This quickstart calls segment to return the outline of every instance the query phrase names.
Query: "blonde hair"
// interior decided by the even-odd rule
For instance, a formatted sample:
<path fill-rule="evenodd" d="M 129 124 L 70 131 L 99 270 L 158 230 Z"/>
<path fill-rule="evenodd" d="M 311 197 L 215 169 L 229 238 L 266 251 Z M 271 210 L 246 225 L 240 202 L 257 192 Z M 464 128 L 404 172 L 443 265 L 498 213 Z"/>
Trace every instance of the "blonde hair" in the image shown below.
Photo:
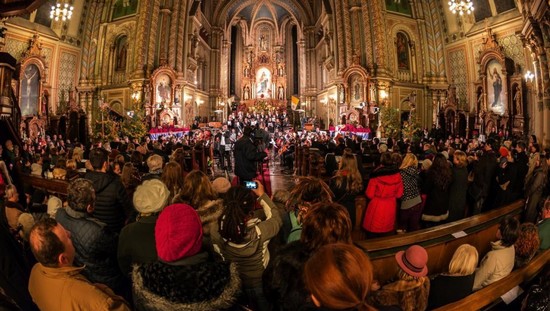
<path fill-rule="evenodd" d="M 7 185 L 5 191 L 5 198 L 8 200 L 13 197 L 14 197 L 15 195 L 16 199 L 18 199 L 17 196 L 18 193 L 16 188 L 15 185 Z"/>
<path fill-rule="evenodd" d="M 339 171 L 336 172 L 336 183 L 337 187 L 341 187 L 344 179 L 348 180 L 347 181 L 347 187 L 346 191 L 351 192 L 359 192 L 363 189 L 362 177 L 358 169 L 357 165 L 357 161 L 354 155 L 350 153 L 351 154 L 344 153 L 341 159 L 340 164 Z"/>
<path fill-rule="evenodd" d="M 163 159 L 160 155 L 154 154 L 147 158 L 147 165 L 149 169 L 150 172 L 155 171 L 162 169 L 163 165 Z"/>
<path fill-rule="evenodd" d="M 468 159 L 466 153 L 460 150 L 456 150 L 454 153 L 453 158 L 458 162 L 457 167 L 462 168 L 462 167 L 466 167 L 468 164 Z"/>
<path fill-rule="evenodd" d="M 456 250 L 449 264 L 449 274 L 452 275 L 465 276 L 474 273 L 478 263 L 478 253 L 476 248 L 469 244 L 463 244 Z"/>
<path fill-rule="evenodd" d="M 412 153 L 407 153 L 403 159 L 400 168 L 401 170 L 409 167 L 413 167 L 417 168 L 418 166 L 418 160 L 416 156 Z"/>

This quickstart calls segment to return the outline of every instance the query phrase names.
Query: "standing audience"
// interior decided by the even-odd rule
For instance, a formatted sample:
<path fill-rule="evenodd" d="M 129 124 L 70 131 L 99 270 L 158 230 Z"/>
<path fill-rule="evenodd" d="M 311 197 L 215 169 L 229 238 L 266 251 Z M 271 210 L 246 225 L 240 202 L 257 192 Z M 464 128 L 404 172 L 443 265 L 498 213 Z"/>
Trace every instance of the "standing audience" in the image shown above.
<path fill-rule="evenodd" d="M 119 294 L 125 293 L 127 285 L 119 269 L 117 262 L 117 237 L 105 224 L 93 217 L 95 198 L 95 194 L 92 182 L 88 180 L 80 178 L 69 184 L 67 198 L 68 202 L 68 206 L 58 210 L 55 217 L 56 221 L 71 233 L 71 238 L 76 248 L 75 263 L 79 266 L 84 266 L 82 273 L 90 281 L 104 284 Z"/>
<path fill-rule="evenodd" d="M 380 165 L 371 173 L 369 182 L 365 194 L 369 200 L 362 226 L 367 232 L 369 237 L 378 237 L 390 235 L 395 231 L 396 210 L 397 206 L 397 199 L 402 197 L 403 193 L 403 183 L 398 169 L 394 164 L 390 152 L 385 152 L 381 154 Z"/>
<path fill-rule="evenodd" d="M 452 179 L 449 191 L 449 216 L 446 221 L 450 222 L 462 219 L 467 216 L 466 215 L 467 202 L 466 201 L 468 185 L 468 172 L 467 167 L 468 163 L 466 153 L 460 150 L 455 151 L 453 156 Z"/>
<path fill-rule="evenodd" d="M 426 178 L 422 181 L 422 191 L 427 196 L 425 205 L 422 214 L 422 220 L 427 228 L 428 227 L 438 225 L 447 219 L 449 215 L 449 209 L 450 191 L 452 180 L 452 171 L 449 163 L 445 157 L 441 154 L 437 154 L 434 159 L 432 165 L 426 174 Z"/>
<path fill-rule="evenodd" d="M 407 153 L 402 162 L 400 168 L 400 172 L 403 184 L 403 196 L 401 201 L 398 225 L 398 233 L 402 233 L 414 231 L 420 229 L 420 220 L 422 213 L 422 199 L 420 193 L 420 173 L 418 167 L 418 161 L 416 157 L 413 153 Z"/>

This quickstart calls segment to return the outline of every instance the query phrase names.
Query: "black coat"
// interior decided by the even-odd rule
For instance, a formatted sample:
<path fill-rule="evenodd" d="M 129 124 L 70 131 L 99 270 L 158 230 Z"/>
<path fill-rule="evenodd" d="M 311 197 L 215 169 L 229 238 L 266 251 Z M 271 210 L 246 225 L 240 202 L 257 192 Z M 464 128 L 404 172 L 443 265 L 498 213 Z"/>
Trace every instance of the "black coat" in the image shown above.
<path fill-rule="evenodd" d="M 459 220 L 465 218 L 466 200 L 468 185 L 468 172 L 466 167 L 459 168 L 457 167 L 452 167 L 453 175 L 453 180 L 450 187 L 449 202 L 449 215 L 448 220 L 449 222 Z"/>
<path fill-rule="evenodd" d="M 95 208 L 93 214 L 94 217 L 106 224 L 109 229 L 115 233 L 119 233 L 125 223 L 127 218 L 131 213 L 133 209 L 131 201 L 127 194 L 125 188 L 121 182 L 119 177 L 111 174 L 93 171 L 89 171 L 85 174 L 85 178 L 92 181 L 96 194 Z"/>
<path fill-rule="evenodd" d="M 217 262 L 204 252 L 169 264 L 157 261 L 134 268 L 132 276 L 134 298 L 136 310 L 160 310 L 164 311 L 179 310 L 221 310 L 230 308 L 234 303 L 240 290 L 240 281 L 237 270 L 236 265 L 223 262 Z"/>
<path fill-rule="evenodd" d="M 234 148 L 235 169 L 235 173 L 241 180 L 250 180 L 254 179 L 257 175 L 257 162 L 262 160 L 268 155 L 262 151 L 258 151 L 257 146 L 256 147 L 250 138 L 251 137 L 243 136 L 235 143 Z"/>
<path fill-rule="evenodd" d="M 493 151 L 485 151 L 479 160 L 474 167 L 473 174 L 474 172 L 474 179 L 472 183 L 469 188 L 469 191 L 475 201 L 481 198 L 487 198 L 492 185 L 495 181 L 495 176 L 496 170 L 498 165 L 496 156 Z"/>
<path fill-rule="evenodd" d="M 305 264 L 312 254 L 310 250 L 300 241 L 296 241 L 289 244 L 282 248 L 270 261 L 263 275 L 263 282 L 264 294 L 267 300 L 274 306 L 274 310 L 317 310 L 311 299 L 302 277 L 300 277 L 303 273 Z"/>
<path fill-rule="evenodd" d="M 113 289 L 117 294 L 121 294 L 124 287 L 124 280 L 117 263 L 117 236 L 108 230 L 105 224 L 94 218 L 84 213 L 74 211 L 68 207 L 65 209 L 59 209 L 56 214 L 55 219 L 67 230 L 71 233 L 71 238 L 76 252 L 74 266 L 86 266 L 82 273 L 86 277 L 93 283 L 101 283 L 106 285 Z"/>
<path fill-rule="evenodd" d="M 428 309 L 433 309 L 459 300 L 467 296 L 472 293 L 473 283 L 474 283 L 475 273 L 465 276 L 459 276 L 437 275 L 430 283 L 430 292 L 428 302 Z"/>

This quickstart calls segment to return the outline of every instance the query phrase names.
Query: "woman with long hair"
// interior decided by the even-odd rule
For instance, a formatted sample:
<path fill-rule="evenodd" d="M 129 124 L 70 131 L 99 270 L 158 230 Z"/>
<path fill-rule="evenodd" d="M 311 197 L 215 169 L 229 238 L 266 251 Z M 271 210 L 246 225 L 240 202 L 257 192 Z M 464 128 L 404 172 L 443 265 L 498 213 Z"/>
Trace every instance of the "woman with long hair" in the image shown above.
<path fill-rule="evenodd" d="M 390 152 L 384 152 L 380 158 L 380 165 L 371 173 L 369 182 L 365 194 L 370 200 L 364 217 L 362 226 L 367 232 L 370 237 L 378 237 L 388 235 L 393 233 L 395 228 L 397 201 L 403 194 L 403 185 L 401 176 L 398 169 L 394 164 Z"/>
<path fill-rule="evenodd" d="M 184 203 L 193 207 L 198 213 L 202 222 L 205 241 L 208 242 L 210 236 L 211 226 L 216 224 L 224 209 L 222 200 L 218 198 L 218 194 L 214 189 L 208 177 L 204 172 L 197 170 L 192 170 L 184 179 L 183 186 L 179 192 L 174 198 L 172 203 Z"/>
<path fill-rule="evenodd" d="M 545 159 L 542 159 L 539 153 L 538 153 L 533 156 L 530 162 L 529 170 L 525 182 L 525 191 L 526 203 L 524 217 L 524 221 L 527 222 L 536 223 L 539 207 L 547 181 L 548 169 L 548 165 Z"/>
<path fill-rule="evenodd" d="M 350 153 L 345 152 L 340 161 L 339 168 L 335 175 L 330 181 L 330 188 L 334 195 L 334 201 L 346 207 L 349 213 L 353 226 L 356 222 L 355 197 L 363 192 L 364 190 L 362 177 L 358 169 L 356 156 L 349 152 Z"/>
<path fill-rule="evenodd" d="M 355 246 L 347 244 L 332 244 L 321 247 L 306 263 L 304 269 L 304 279 L 306 286 L 311 294 L 311 299 L 317 307 L 327 308 L 331 310 L 354 310 L 363 311 L 375 309 L 368 304 L 367 299 L 373 278 L 373 270 L 372 265 L 367 255 Z"/>
<path fill-rule="evenodd" d="M 174 161 L 170 161 L 164 166 L 163 171 L 161 177 L 161 181 L 166 185 L 170 192 L 169 201 L 170 203 L 177 193 L 178 194 L 183 187 L 184 183 L 183 173 L 180 164 Z"/>
<path fill-rule="evenodd" d="M 452 181 L 452 173 L 450 165 L 445 156 L 439 153 L 435 156 L 431 167 L 427 172 L 422 184 L 422 192 L 426 194 L 426 201 L 422 215 L 422 220 L 427 227 L 436 225 L 447 219 L 449 214 L 449 200 L 450 188 Z"/>
<path fill-rule="evenodd" d="M 471 294 L 475 276 L 475 271 L 478 261 L 478 253 L 476 248 L 469 244 L 462 244 L 455 251 L 449 265 L 449 269 L 447 273 L 443 273 L 438 275 L 430 281 L 430 290 L 428 308 L 433 309 L 461 299 Z"/>
<path fill-rule="evenodd" d="M 400 172 L 403 183 L 403 195 L 400 208 L 400 212 L 398 224 L 398 232 L 404 233 L 420 229 L 420 220 L 422 212 L 422 201 L 420 193 L 420 172 L 418 168 L 418 161 L 416 156 L 412 153 L 407 153 L 403 159 L 400 168 Z"/>
<path fill-rule="evenodd" d="M 291 191 L 289 198 L 286 203 L 286 209 L 288 213 L 283 219 L 283 233 L 287 243 L 299 240 L 301 235 L 302 226 L 301 225 L 310 207 L 314 204 L 320 202 L 332 202 L 334 195 L 327 184 L 322 180 L 320 178 L 307 176 L 308 177 L 300 177 L 298 181 Z"/>
<path fill-rule="evenodd" d="M 257 181 L 257 189 L 250 190 L 242 186 L 232 187 L 224 196 L 223 203 L 224 207 L 221 215 L 218 220 L 217 230 L 212 230 L 212 243 L 216 251 L 220 253 L 225 260 L 236 263 L 241 278 L 244 291 L 255 310 L 270 310 L 269 305 L 263 293 L 262 275 L 269 262 L 268 242 L 277 235 L 282 224 L 280 211 L 275 209 L 275 205 L 265 193 L 263 185 Z M 254 207 L 256 202 L 255 193 L 264 215 L 254 214 Z"/>
<path fill-rule="evenodd" d="M 121 176 L 121 181 L 126 190 L 127 194 L 128 194 L 129 198 L 132 198 L 135 191 L 137 187 L 141 182 L 138 171 L 131 162 L 128 162 L 123 165 Z"/>

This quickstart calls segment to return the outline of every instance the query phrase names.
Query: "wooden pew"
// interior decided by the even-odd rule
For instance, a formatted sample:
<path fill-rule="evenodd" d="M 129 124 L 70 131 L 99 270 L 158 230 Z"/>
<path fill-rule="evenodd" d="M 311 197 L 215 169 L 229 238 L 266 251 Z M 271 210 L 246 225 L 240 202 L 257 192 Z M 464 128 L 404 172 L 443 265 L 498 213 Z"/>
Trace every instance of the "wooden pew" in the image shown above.
<path fill-rule="evenodd" d="M 29 175 L 21 174 L 21 177 L 24 184 L 30 185 L 34 188 L 41 189 L 45 191 L 62 197 L 66 197 L 67 195 L 68 182 L 65 180 L 52 179 L 48 179 L 41 177 Z"/>
<path fill-rule="evenodd" d="M 488 286 L 477 291 L 461 300 L 455 302 L 441 307 L 434 310 L 443 311 L 443 310 L 448 311 L 479 310 L 496 302 L 500 302 L 502 296 L 514 288 L 533 279 L 550 261 L 550 250 L 546 250 L 534 257 L 528 265 L 519 269 L 512 271 L 512 273 L 506 277 Z"/>
<path fill-rule="evenodd" d="M 445 272 L 455 250 L 461 245 L 467 243 L 478 249 L 480 259 L 490 250 L 490 241 L 494 241 L 500 220 L 507 215 L 519 217 L 525 201 L 516 201 L 510 205 L 481 214 L 446 224 L 409 233 L 387 237 L 368 240 L 354 240 L 356 245 L 368 253 L 372 261 L 376 278 L 383 284 L 397 274 L 398 268 L 394 256 L 398 251 L 403 250 L 414 244 L 418 244 L 426 248 L 429 257 L 428 266 L 430 274 Z M 452 234 L 463 232 L 467 235 L 456 237 Z"/>

